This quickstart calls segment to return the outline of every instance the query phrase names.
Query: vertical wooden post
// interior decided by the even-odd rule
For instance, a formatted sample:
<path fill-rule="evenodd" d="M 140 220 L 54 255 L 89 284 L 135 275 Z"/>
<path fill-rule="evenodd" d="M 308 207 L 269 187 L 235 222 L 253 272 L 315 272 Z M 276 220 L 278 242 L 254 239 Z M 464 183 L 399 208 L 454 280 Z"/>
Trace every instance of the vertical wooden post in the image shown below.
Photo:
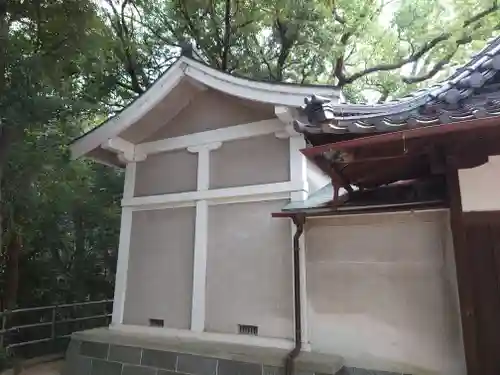
<path fill-rule="evenodd" d="M 110 303 L 106 300 L 103 305 L 104 321 L 104 325 L 107 326 L 108 326 L 110 322 L 109 323 L 108 310 L 108 303 Z"/>
<path fill-rule="evenodd" d="M 52 308 L 52 312 L 51 331 L 51 340 L 52 350 L 55 350 L 56 344 L 55 346 L 56 340 L 56 325 L 57 309 L 57 305 Z"/>
<path fill-rule="evenodd" d="M 473 283 L 471 271 L 469 268 L 471 264 L 469 250 L 467 246 L 465 227 L 463 217 L 458 171 L 456 164 L 452 156 L 448 156 L 446 160 L 446 177 L 450 215 L 450 224 L 453 240 L 455 260 L 460 306 L 463 341 L 468 375 L 479 375 L 479 367 L 477 345 L 477 335 L 475 321 L 475 312 L 473 290 Z"/>

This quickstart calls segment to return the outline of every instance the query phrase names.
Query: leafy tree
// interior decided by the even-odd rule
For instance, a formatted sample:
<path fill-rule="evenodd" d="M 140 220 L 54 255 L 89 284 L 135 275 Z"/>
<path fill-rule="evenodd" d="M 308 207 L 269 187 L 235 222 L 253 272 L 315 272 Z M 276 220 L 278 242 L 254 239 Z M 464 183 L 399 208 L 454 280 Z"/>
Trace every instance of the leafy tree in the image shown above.
<path fill-rule="evenodd" d="M 117 75 L 119 84 L 133 93 L 142 93 L 169 65 L 179 54 L 179 47 L 188 43 L 193 45 L 202 59 L 222 71 L 271 81 L 318 82 L 332 84 L 344 89 L 354 99 L 362 99 L 362 90 L 373 90 L 379 94 L 381 101 L 425 84 L 428 79 L 437 78 L 455 62 L 462 62 L 474 50 L 479 49 L 499 26 L 499 3 L 495 0 L 313 0 L 309 1 L 289 0 L 120 0 L 107 0 L 104 11 L 115 36 L 120 42 L 118 57 L 123 63 L 121 71 Z"/>
<path fill-rule="evenodd" d="M 57 260 L 57 252 L 64 252 L 68 258 L 74 253 L 73 261 L 80 261 L 81 244 L 87 245 L 88 234 L 83 232 L 92 221 L 92 217 L 81 218 L 84 213 L 91 216 L 90 205 L 97 200 L 90 195 L 96 178 L 103 178 L 111 172 L 83 163 L 68 165 L 65 148 L 71 136 L 75 136 L 82 131 L 82 122 L 73 121 L 76 114 L 82 119 L 91 119 L 102 112 L 98 102 L 110 94 L 106 87 L 101 88 L 99 80 L 102 75 L 101 48 L 106 40 L 106 28 L 97 14 L 95 5 L 91 1 L 77 0 L 0 0 L 0 193 L 0 226 L 3 230 L 0 239 L 0 249 L 2 253 L 0 308 L 11 308 L 16 305 L 19 281 L 19 265 L 30 258 L 42 262 L 50 255 L 52 260 Z M 54 266 L 45 271 L 53 278 Z M 114 184 L 93 189 L 113 189 Z M 65 267 L 79 268 L 67 263 Z M 41 277 L 41 272 L 29 276 L 34 276 Z M 101 211 L 96 217 L 105 217 Z M 71 201 L 70 194 L 76 194 Z M 110 204 L 117 201 L 110 198 Z M 103 232 L 107 229 L 104 222 Z"/>
<path fill-rule="evenodd" d="M 11 236 L 15 236 L 19 266 L 19 290 L 15 294 L 19 305 L 29 306 L 86 300 L 90 298 L 111 298 L 115 264 L 119 223 L 119 205 L 123 184 L 121 176 L 116 170 L 88 161 L 70 161 L 66 148 L 72 137 L 61 130 L 61 122 L 27 134 L 22 143 L 13 147 L 5 176 L 7 181 L 13 182 L 4 186 L 6 243 L 12 244 Z"/>

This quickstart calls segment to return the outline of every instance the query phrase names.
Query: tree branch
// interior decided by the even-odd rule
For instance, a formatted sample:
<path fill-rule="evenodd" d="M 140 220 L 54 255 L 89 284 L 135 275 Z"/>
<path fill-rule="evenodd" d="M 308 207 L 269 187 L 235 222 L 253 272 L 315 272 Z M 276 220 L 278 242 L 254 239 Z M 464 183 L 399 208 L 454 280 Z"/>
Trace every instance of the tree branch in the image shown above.
<path fill-rule="evenodd" d="M 206 11 L 210 14 L 209 19 L 212 25 L 212 29 L 214 33 L 215 45 L 217 48 L 217 52 L 219 60 L 216 59 L 216 63 L 220 69 L 222 69 L 223 61 L 223 56 L 224 44 L 222 39 L 219 33 L 220 28 L 221 30 L 221 26 L 217 21 L 216 12 L 214 4 L 214 0 L 210 0 L 207 7 Z"/>
<path fill-rule="evenodd" d="M 135 91 L 134 87 L 132 86 L 117 80 L 116 79 L 116 84 L 121 87 L 126 89 L 130 91 Z"/>
<path fill-rule="evenodd" d="M 345 48 L 350 38 L 353 34 L 352 30 L 347 31 L 341 36 L 340 43 L 343 49 L 341 54 L 336 60 L 334 70 L 334 76 L 337 78 L 339 86 L 344 86 L 346 81 L 345 68 Z"/>
<path fill-rule="evenodd" d="M 347 79 L 345 65 L 355 48 L 355 45 L 347 57 L 346 56 L 346 48 L 349 42 L 349 40 L 355 33 L 359 31 L 360 25 L 363 25 L 363 22 L 366 17 L 366 13 L 364 11 L 356 21 L 354 27 L 348 27 L 347 23 L 344 18 L 338 18 L 340 17 L 337 13 L 335 8 L 334 11 L 334 18 L 344 26 L 344 31 L 341 37 L 339 42 L 342 48 L 341 54 L 337 57 L 334 68 L 334 75 L 338 80 L 337 84 L 341 87 L 345 85 Z M 373 21 L 374 17 L 380 15 L 385 5 L 383 2 L 380 7 L 373 12 L 368 18 L 371 21 Z"/>
<path fill-rule="evenodd" d="M 149 79 L 142 66 L 138 64 L 137 54 L 137 50 L 131 51 L 131 42 L 133 38 L 134 18 L 130 17 L 128 18 L 131 20 L 130 25 L 132 32 L 128 29 L 127 23 L 125 19 L 125 14 L 127 5 L 133 4 L 133 0 L 123 0 L 121 11 L 121 21 L 122 27 L 126 37 L 128 44 L 127 43 L 129 57 L 135 74 L 140 76 L 142 81 L 143 86 L 147 89 L 152 85 Z M 141 86 L 141 90 L 144 92 L 145 91 Z"/>
<path fill-rule="evenodd" d="M 7 9 L 8 4 L 7 0 L 0 0 L 0 93 L 5 93 L 7 88 L 6 89 L 7 81 L 7 61 L 9 29 L 9 23 Z M 0 117 L 0 119 L 0 133 L 2 126 Z"/>
<path fill-rule="evenodd" d="M 231 0 L 226 0 L 225 3 L 224 27 L 224 34 L 222 46 L 221 67 L 222 71 L 227 71 L 228 67 L 228 63 L 230 47 L 231 35 L 232 28 L 231 27 Z"/>
<path fill-rule="evenodd" d="M 137 70 L 136 62 L 132 55 L 130 45 L 130 40 L 127 28 L 124 21 L 124 10 L 123 6 L 129 1 L 125 0 L 122 6 L 121 15 L 117 10 L 112 0 L 106 0 L 114 15 L 114 18 L 109 16 L 112 28 L 114 29 L 122 45 L 123 49 L 125 70 L 130 77 L 132 85 L 133 91 L 141 95 L 145 90 L 140 86 Z"/>
<path fill-rule="evenodd" d="M 336 7 L 334 7 L 332 11 L 332 15 L 335 21 L 336 21 L 343 25 L 346 25 L 346 21 L 344 17 L 339 14 Z"/>
<path fill-rule="evenodd" d="M 436 75 L 440 71 L 442 70 L 445 65 L 449 63 L 451 59 L 456 53 L 460 44 L 457 44 L 457 47 L 453 51 L 449 53 L 434 65 L 434 67 L 424 74 L 418 76 L 412 77 L 404 77 L 402 81 L 408 84 L 417 83 L 422 82 Z"/>
<path fill-rule="evenodd" d="M 302 68 L 301 69 L 301 78 L 300 83 L 304 85 L 313 67 L 316 65 L 317 61 L 317 57 L 315 55 L 312 59 L 312 62 L 309 64 L 303 64 Z M 309 73 L 308 71 L 309 69 Z"/>
<path fill-rule="evenodd" d="M 36 25 L 36 37 L 35 48 L 35 52 L 37 52 L 41 49 L 42 45 L 42 29 L 41 25 L 42 21 L 41 12 L 41 5 L 39 0 L 36 0 L 34 6 L 35 4 Z"/>
<path fill-rule="evenodd" d="M 391 92 L 387 89 L 385 88 L 383 89 L 382 90 L 381 95 L 378 100 L 377 103 L 380 104 L 384 103 L 387 99 L 390 93 Z"/>
<path fill-rule="evenodd" d="M 352 82 L 365 76 L 377 72 L 388 71 L 398 69 L 409 63 L 417 61 L 434 48 L 440 43 L 449 39 L 454 35 L 450 31 L 439 35 L 428 41 L 419 49 L 418 49 L 407 57 L 395 63 L 383 64 L 374 66 L 353 74 L 349 77 L 345 78 L 343 85 L 352 83 Z M 500 9 L 497 0 L 491 7 L 465 20 L 462 26 L 465 28 Z M 457 41 L 457 46 L 467 43 L 466 39 L 471 37 L 463 37 Z"/>
<path fill-rule="evenodd" d="M 254 39 L 254 42 L 258 48 L 259 52 L 260 55 L 262 60 L 268 69 L 269 77 L 272 81 L 276 81 L 277 80 L 273 72 L 273 70 L 267 58 L 266 57 L 264 52 L 262 48 L 259 43 L 255 34 L 252 34 L 252 38 Z"/>
<path fill-rule="evenodd" d="M 275 76 L 277 81 L 283 81 L 283 76 L 285 64 L 288 57 L 295 41 L 295 39 L 286 35 L 289 30 L 288 26 L 284 23 L 280 21 L 279 17 L 277 17 L 275 23 L 276 26 L 279 33 L 281 43 L 281 47 L 279 52 L 277 61 L 276 74 Z"/>
<path fill-rule="evenodd" d="M 234 28 L 232 29 L 235 30 L 240 29 L 245 27 L 251 24 L 256 21 L 254 19 L 250 19 L 248 20 L 243 22 L 239 24 L 236 24 Z"/>
<path fill-rule="evenodd" d="M 169 40 L 165 37 L 160 34 L 159 31 L 155 30 L 153 27 L 142 21 L 137 19 L 133 19 L 133 18 L 129 16 L 124 16 L 127 18 L 131 21 L 133 20 L 146 29 L 151 33 L 160 41 L 169 45 L 176 47 L 180 47 L 182 46 L 178 43 L 174 42 L 173 40 Z M 165 23 L 165 25 L 172 34 L 176 41 L 180 39 L 178 35 L 175 35 L 175 33 L 168 23 Z"/>
<path fill-rule="evenodd" d="M 183 0 L 178 0 L 176 1 L 177 5 L 177 8 L 180 9 L 181 14 L 185 21 L 197 47 L 201 49 L 201 35 L 199 31 L 194 25 L 186 7 L 186 2 Z"/>
<path fill-rule="evenodd" d="M 486 9 L 483 11 L 473 16 L 464 22 L 463 27 L 465 28 L 478 21 L 499 9 L 499 7 L 498 0 L 494 0 L 491 7 Z"/>
<path fill-rule="evenodd" d="M 121 8 L 121 11 L 120 16 L 122 28 L 124 32 L 124 34 L 128 37 L 130 37 L 130 33 L 127 26 L 125 19 L 125 10 L 129 0 L 123 0 Z"/>

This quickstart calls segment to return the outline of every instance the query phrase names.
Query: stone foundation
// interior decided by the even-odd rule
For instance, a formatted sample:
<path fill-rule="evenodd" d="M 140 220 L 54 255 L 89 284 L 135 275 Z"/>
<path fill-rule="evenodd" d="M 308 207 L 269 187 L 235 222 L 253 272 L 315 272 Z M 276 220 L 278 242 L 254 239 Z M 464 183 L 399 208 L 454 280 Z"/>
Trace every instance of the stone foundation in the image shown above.
<path fill-rule="evenodd" d="M 216 351 L 206 350 L 210 343 L 188 345 L 176 343 L 174 351 L 172 348 L 158 349 L 158 342 L 150 344 L 130 345 L 130 340 L 123 340 L 115 335 L 109 335 L 110 342 L 103 342 L 103 336 L 99 335 L 99 341 L 94 340 L 77 333 L 73 336 L 66 354 L 66 362 L 62 375 L 213 375 L 284 375 L 283 362 L 287 351 L 271 348 L 251 348 L 247 351 L 242 351 L 241 345 L 235 352 L 228 355 L 228 351 L 221 351 L 216 355 L 219 344 L 214 344 Z M 398 373 L 369 370 L 343 366 L 339 357 L 303 352 L 296 361 L 296 375 L 409 375 Z"/>

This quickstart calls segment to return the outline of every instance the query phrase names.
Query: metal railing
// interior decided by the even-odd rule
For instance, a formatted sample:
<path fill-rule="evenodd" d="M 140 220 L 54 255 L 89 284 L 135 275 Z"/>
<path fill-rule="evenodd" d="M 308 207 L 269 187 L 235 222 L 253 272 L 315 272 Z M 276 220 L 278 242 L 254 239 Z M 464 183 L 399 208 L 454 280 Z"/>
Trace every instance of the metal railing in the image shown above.
<path fill-rule="evenodd" d="M 113 300 L 101 300 L 76 303 L 18 309 L 0 312 L 0 348 L 4 348 L 9 355 L 16 357 L 20 355 L 25 358 L 39 356 L 36 350 L 26 350 L 26 348 L 41 345 L 45 346 L 43 351 L 53 354 L 65 350 L 66 345 L 57 345 L 57 342 L 66 339 L 66 344 L 72 333 L 76 331 L 108 325 L 110 321 Z"/>

